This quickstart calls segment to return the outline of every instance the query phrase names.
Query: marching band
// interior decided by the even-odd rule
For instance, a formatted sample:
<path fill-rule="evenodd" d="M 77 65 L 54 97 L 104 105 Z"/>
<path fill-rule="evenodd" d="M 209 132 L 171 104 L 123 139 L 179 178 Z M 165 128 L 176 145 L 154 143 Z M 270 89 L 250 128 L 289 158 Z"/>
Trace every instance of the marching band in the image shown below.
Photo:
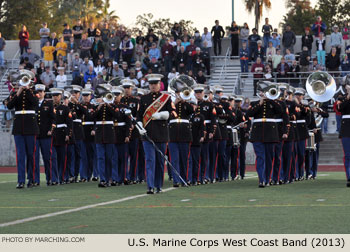
<path fill-rule="evenodd" d="M 259 82 L 257 88 L 259 100 L 252 101 L 247 110 L 241 107 L 244 97 L 236 95 L 226 96 L 221 86 L 209 86 L 198 84 L 189 76 L 181 75 L 171 80 L 169 92 L 160 92 L 160 82 L 163 76 L 159 74 L 148 74 L 149 91 L 134 87 L 133 81 L 126 79 L 117 84 L 100 84 L 93 90 L 74 85 L 65 87 L 66 89 L 52 88 L 45 94 L 45 85 L 32 85 L 33 74 L 29 71 L 21 70 L 17 88 L 13 90 L 8 98 L 8 109 L 16 109 L 12 133 L 15 139 L 18 175 L 17 189 L 24 188 L 26 180 L 28 188 L 40 185 L 40 152 L 44 163 L 46 182 L 48 186 L 60 185 L 80 182 L 99 181 L 98 187 L 119 186 L 147 182 L 147 194 L 162 193 L 165 165 L 174 187 L 205 184 L 245 178 L 245 153 L 248 140 L 252 143 L 256 157 L 256 168 L 259 179 L 258 187 L 263 188 L 271 185 L 284 184 L 316 178 L 320 143 L 323 139 L 319 125 L 323 118 L 328 117 L 327 111 L 323 111 L 318 105 L 332 98 L 335 92 L 335 81 L 327 72 L 317 72 L 308 77 L 305 90 L 301 88 L 296 89 L 284 83 Z M 342 116 L 340 135 L 344 151 L 344 162 L 348 187 L 350 187 L 350 86 L 346 85 L 347 95 L 336 101 L 336 105 Z"/>

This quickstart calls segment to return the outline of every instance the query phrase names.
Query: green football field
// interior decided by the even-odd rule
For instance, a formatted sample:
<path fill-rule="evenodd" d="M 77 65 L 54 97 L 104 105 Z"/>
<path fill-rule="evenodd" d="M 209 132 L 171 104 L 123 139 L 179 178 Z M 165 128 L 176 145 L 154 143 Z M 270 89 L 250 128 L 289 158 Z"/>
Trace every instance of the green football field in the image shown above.
<path fill-rule="evenodd" d="M 98 188 L 96 182 L 47 187 L 42 185 L 41 187 L 20 190 L 16 189 L 16 174 L 0 174 L 0 233 L 145 233 L 302 233 L 350 233 L 350 188 L 346 187 L 345 176 L 344 172 L 321 172 L 317 180 L 296 182 L 288 185 L 273 186 L 265 188 L 258 188 L 256 173 L 248 173 L 249 179 L 184 188 L 173 189 L 170 182 L 166 180 L 164 189 L 171 188 L 160 194 L 146 195 L 146 185 L 142 184 L 105 188 Z M 29 221 L 27 217 L 36 217 Z"/>

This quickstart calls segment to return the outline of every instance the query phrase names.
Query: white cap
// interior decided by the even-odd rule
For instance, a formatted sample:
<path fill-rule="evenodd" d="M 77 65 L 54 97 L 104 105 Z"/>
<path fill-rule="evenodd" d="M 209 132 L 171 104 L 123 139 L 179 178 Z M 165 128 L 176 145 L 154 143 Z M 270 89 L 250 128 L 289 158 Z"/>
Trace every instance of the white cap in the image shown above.
<path fill-rule="evenodd" d="M 64 91 L 63 89 L 59 88 L 53 88 L 49 89 L 49 90 L 52 95 L 62 95 Z"/>
<path fill-rule="evenodd" d="M 113 86 L 111 92 L 116 95 L 119 95 L 124 93 L 124 88 L 123 88 L 120 86 Z"/>
<path fill-rule="evenodd" d="M 151 84 L 155 84 L 159 82 L 164 76 L 160 74 L 148 74 L 146 77 L 149 83 Z"/>
<path fill-rule="evenodd" d="M 306 91 L 305 89 L 301 88 L 296 88 L 294 94 L 297 95 L 305 95 Z"/>
<path fill-rule="evenodd" d="M 126 88 L 129 87 L 133 87 L 135 86 L 133 81 L 129 79 L 124 79 L 122 80 L 121 81 L 122 87 Z"/>
<path fill-rule="evenodd" d="M 82 87 L 78 85 L 71 85 L 72 89 L 72 91 L 79 92 L 81 92 L 82 91 Z"/>
<path fill-rule="evenodd" d="M 81 93 L 83 96 L 87 96 L 92 94 L 93 92 L 93 90 L 91 89 L 85 88 L 84 90 L 83 88 Z"/>
<path fill-rule="evenodd" d="M 38 91 L 45 91 L 46 86 L 42 84 L 36 84 L 35 86 L 35 90 Z"/>

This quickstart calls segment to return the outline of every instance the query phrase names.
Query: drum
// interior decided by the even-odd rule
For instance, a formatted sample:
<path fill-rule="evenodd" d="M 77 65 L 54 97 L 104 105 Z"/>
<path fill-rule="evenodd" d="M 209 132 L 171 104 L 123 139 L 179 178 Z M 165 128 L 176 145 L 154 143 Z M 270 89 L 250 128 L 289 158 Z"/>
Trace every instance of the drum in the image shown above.
<path fill-rule="evenodd" d="M 240 145 L 238 134 L 238 130 L 236 129 L 232 129 L 233 145 L 234 148 L 238 148 Z"/>
<path fill-rule="evenodd" d="M 314 133 L 309 131 L 309 138 L 307 139 L 307 143 L 306 150 L 313 151 L 317 150 L 316 149 L 315 139 L 315 135 Z"/>

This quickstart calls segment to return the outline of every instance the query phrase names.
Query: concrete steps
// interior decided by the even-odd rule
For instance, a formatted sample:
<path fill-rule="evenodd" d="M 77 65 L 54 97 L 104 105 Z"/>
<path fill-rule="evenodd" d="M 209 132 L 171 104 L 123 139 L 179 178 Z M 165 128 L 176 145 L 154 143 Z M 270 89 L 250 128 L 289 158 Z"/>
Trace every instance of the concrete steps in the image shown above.
<path fill-rule="evenodd" d="M 320 149 L 319 164 L 343 164 L 343 155 L 344 157 L 341 141 L 338 137 L 338 134 L 325 134 L 327 135 L 323 135 L 323 142 L 320 143 Z"/>

